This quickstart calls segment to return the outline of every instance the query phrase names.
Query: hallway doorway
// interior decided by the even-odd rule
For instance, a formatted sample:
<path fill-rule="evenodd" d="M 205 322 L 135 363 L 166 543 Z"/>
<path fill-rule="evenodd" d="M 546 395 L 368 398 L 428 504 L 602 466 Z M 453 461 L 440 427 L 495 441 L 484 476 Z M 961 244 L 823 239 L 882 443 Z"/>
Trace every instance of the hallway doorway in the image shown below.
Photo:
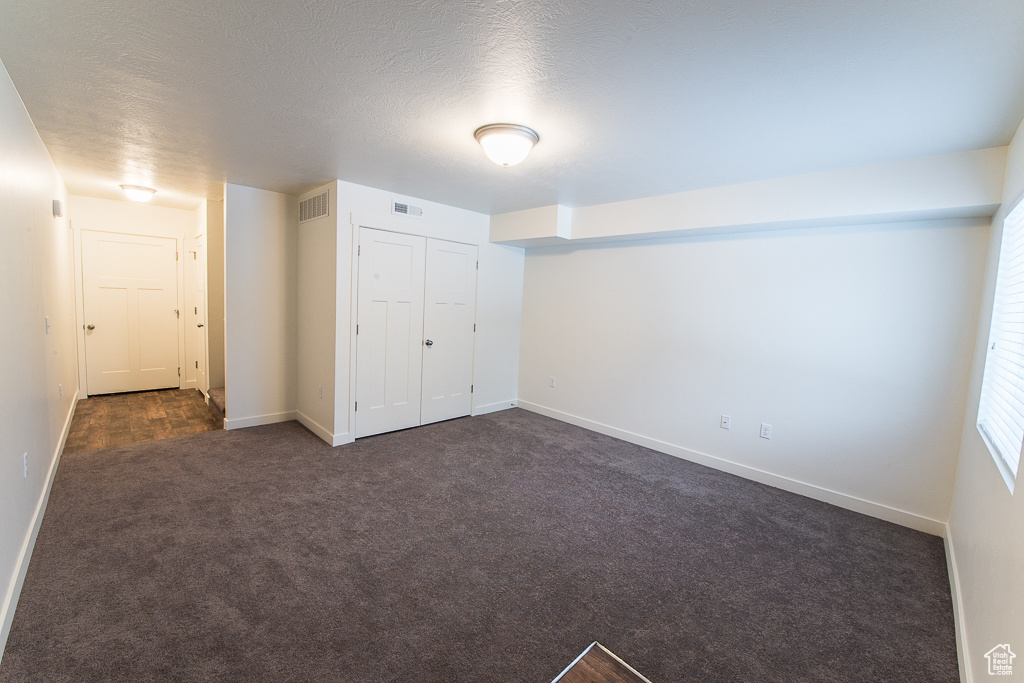
<path fill-rule="evenodd" d="M 207 404 L 201 392 L 194 389 L 169 389 L 165 390 L 103 395 L 79 400 L 64 449 L 64 454 L 112 447 L 222 429 L 223 421 Z"/>

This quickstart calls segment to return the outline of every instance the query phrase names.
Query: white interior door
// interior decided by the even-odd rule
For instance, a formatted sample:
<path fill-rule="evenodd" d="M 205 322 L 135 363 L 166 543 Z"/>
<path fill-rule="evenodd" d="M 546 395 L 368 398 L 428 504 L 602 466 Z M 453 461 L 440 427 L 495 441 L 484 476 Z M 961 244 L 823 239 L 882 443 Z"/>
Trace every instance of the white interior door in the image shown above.
<path fill-rule="evenodd" d="M 425 238 L 360 227 L 358 281 L 356 399 L 356 438 L 419 425 L 422 351 Z"/>
<path fill-rule="evenodd" d="M 427 239 L 425 292 L 423 370 L 421 418 L 423 424 L 469 415 L 471 411 L 475 307 L 477 276 L 477 247 L 443 240 Z"/>
<path fill-rule="evenodd" d="M 82 260 L 87 390 L 89 395 L 174 387 L 179 387 L 178 350 L 176 241 L 172 239 L 83 231 Z"/>
<path fill-rule="evenodd" d="M 196 386 L 206 395 L 209 391 L 209 385 L 207 371 L 208 348 L 207 341 L 207 300 L 205 235 L 196 239 L 194 255 L 195 261 L 195 278 L 196 304 L 194 308 L 196 331 L 194 338 L 195 346 L 194 350 L 196 377 Z"/>

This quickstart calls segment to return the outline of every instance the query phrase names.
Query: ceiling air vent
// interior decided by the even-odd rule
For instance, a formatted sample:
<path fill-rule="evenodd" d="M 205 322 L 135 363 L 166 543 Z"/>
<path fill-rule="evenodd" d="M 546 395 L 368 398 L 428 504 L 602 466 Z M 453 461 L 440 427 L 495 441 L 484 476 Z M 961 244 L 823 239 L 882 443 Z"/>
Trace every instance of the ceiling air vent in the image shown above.
<path fill-rule="evenodd" d="M 299 202 L 299 223 L 329 216 L 329 192 L 327 191 Z"/>
<path fill-rule="evenodd" d="M 422 208 L 404 203 L 393 201 L 392 214 L 403 215 L 420 218 L 423 214 Z"/>

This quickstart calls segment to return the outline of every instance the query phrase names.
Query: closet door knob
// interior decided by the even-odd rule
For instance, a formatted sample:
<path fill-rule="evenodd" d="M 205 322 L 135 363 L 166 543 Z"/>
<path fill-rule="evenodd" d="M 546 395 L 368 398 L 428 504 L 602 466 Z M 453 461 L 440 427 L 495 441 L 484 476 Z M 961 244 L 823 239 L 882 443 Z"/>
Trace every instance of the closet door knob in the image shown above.
<path fill-rule="evenodd" d="M 95 329 L 95 325 L 91 324 L 90 324 L 86 326 L 86 329 L 91 331 Z"/>
<path fill-rule="evenodd" d="M 427 347 L 429 347 L 433 345 L 433 341 L 429 339 L 428 339 L 424 342 Z"/>

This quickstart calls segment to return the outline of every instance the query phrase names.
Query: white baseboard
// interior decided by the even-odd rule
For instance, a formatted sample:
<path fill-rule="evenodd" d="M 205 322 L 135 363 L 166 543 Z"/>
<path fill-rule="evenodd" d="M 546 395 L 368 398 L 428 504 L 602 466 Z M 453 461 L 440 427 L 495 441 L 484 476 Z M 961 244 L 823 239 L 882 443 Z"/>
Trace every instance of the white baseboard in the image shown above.
<path fill-rule="evenodd" d="M 472 416 L 477 416 L 517 407 L 518 403 L 516 399 L 509 399 L 507 400 L 479 406 L 474 406 L 471 413 Z"/>
<path fill-rule="evenodd" d="M 960 676 L 961 683 L 973 683 L 973 677 L 967 645 L 966 626 L 964 619 L 963 603 L 953 541 L 949 524 L 945 523 L 944 542 L 947 568 L 952 598 L 955 633 Z"/>
<path fill-rule="evenodd" d="M 261 415 L 242 418 L 224 419 L 224 429 L 229 430 L 278 423 L 297 419 L 297 411 L 289 411 L 273 414 Z"/>
<path fill-rule="evenodd" d="M 549 417 L 699 464 L 824 502 L 937 536 L 945 536 L 945 524 L 937 520 L 783 476 L 617 428 L 519 399 L 518 407 Z"/>
<path fill-rule="evenodd" d="M 6 592 L 0 605 L 0 663 L 2 660 L 3 654 L 13 621 L 14 615 L 43 517 L 62 452 L 66 442 L 79 397 L 77 390 L 72 398 L 70 408 L 62 430 L 61 437 L 53 455 L 46 482 L 33 514 L 31 526 L 20 550 L 17 565 L 18 569 Z"/>
<path fill-rule="evenodd" d="M 354 442 L 354 438 L 349 433 L 333 434 L 327 429 L 298 410 L 296 414 L 296 419 L 303 425 L 324 441 L 334 447 L 347 444 Z"/>

